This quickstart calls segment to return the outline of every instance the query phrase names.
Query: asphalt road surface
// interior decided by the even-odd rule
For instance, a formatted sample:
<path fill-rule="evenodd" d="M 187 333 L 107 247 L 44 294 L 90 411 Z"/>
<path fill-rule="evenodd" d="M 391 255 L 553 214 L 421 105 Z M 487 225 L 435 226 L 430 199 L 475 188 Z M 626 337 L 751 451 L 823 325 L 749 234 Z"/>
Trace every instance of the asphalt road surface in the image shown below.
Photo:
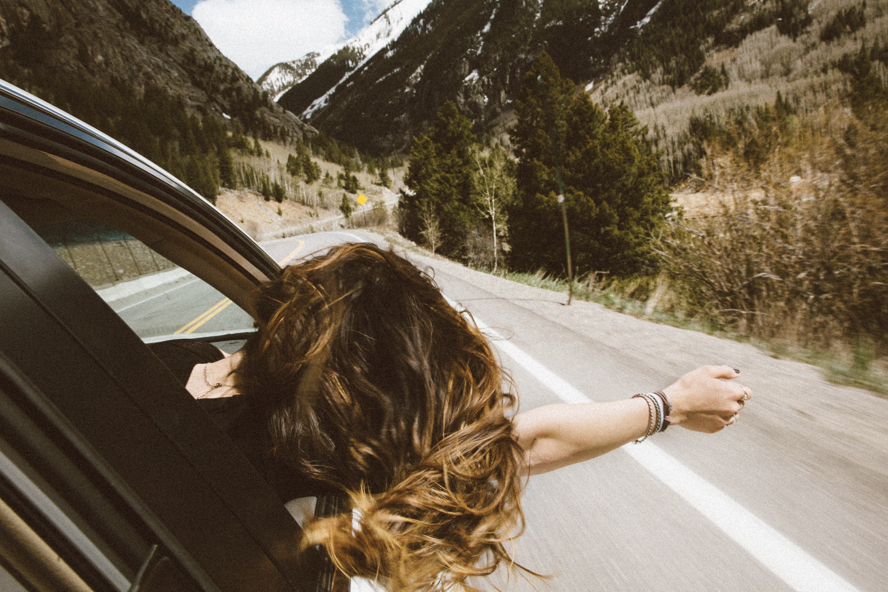
<path fill-rule="evenodd" d="M 518 389 L 523 410 L 550 403 L 613 400 L 662 387 L 697 365 L 726 363 L 741 369 L 741 380 L 756 393 L 735 425 L 715 435 L 696 434 L 677 428 L 586 463 L 531 478 L 524 497 L 526 529 L 513 548 L 518 562 L 548 578 L 501 573 L 478 585 L 492 589 L 548 591 L 847 591 L 876 592 L 888 590 L 888 401 L 867 391 L 829 384 L 812 366 L 773 358 L 748 345 L 640 320 L 582 301 L 565 306 L 565 297 L 467 270 L 451 262 L 409 255 L 419 266 L 429 268 L 446 296 L 469 310 L 482 327 L 486 327 Z M 114 304 L 133 323 L 162 323 L 158 334 L 171 334 L 200 322 L 225 300 L 218 293 L 192 294 L 187 281 Z M 359 240 L 382 243 L 378 236 L 362 231 L 343 231 L 283 239 L 263 245 L 280 262 L 334 244 Z M 244 320 L 225 309 L 202 323 L 206 330 L 226 330 Z M 188 306 L 173 313 L 170 290 L 178 291 Z"/>

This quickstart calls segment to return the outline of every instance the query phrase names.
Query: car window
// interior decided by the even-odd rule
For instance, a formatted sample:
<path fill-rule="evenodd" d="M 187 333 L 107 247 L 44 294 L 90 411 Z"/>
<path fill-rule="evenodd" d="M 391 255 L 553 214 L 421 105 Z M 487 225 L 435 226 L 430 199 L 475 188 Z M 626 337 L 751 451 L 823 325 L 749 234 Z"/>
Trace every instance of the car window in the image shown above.
<path fill-rule="evenodd" d="M 204 281 L 168 260 L 137 239 L 119 229 L 95 219 L 82 218 L 31 226 L 63 260 L 94 289 L 142 339 L 148 342 L 178 337 L 214 336 L 222 340 L 227 335 L 252 330 L 253 321 L 250 315 Z"/>

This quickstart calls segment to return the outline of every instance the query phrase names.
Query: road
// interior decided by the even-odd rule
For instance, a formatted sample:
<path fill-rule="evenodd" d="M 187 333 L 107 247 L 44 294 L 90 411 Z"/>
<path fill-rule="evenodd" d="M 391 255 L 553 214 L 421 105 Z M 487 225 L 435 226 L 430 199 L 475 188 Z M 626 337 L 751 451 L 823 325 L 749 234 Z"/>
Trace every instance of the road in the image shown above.
<path fill-rule="evenodd" d="M 888 588 L 888 401 L 869 392 L 830 384 L 811 366 L 771 357 L 749 345 L 648 322 L 583 302 L 565 306 L 565 297 L 467 270 L 451 262 L 409 254 L 419 266 L 429 268 L 446 296 L 468 309 L 489 332 L 517 386 L 523 410 L 560 401 L 612 400 L 665 386 L 687 370 L 704 363 L 726 363 L 741 369 L 741 380 L 756 392 L 737 424 L 711 437 L 677 428 L 586 463 L 530 479 L 524 498 L 526 530 L 513 546 L 519 563 L 549 578 L 495 576 L 480 586 L 523 591 L 845 591 L 878 592 Z M 330 244 L 358 240 L 382 241 L 364 230 L 310 235 L 263 244 L 277 260 L 307 254 Z M 223 299 L 213 294 L 165 325 L 174 331 L 198 321 Z M 123 312 L 171 316 L 162 295 Z"/>

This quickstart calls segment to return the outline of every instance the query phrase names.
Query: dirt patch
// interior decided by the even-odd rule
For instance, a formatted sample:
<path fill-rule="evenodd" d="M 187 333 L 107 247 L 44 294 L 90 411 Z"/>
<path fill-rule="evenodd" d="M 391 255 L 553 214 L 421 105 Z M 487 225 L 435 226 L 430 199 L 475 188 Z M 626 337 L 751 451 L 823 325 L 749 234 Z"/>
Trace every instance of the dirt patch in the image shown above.
<path fill-rule="evenodd" d="M 341 191 L 330 190 L 329 194 L 340 196 L 334 205 L 332 196 L 328 201 L 327 207 L 316 208 L 304 205 L 292 200 L 284 200 L 281 204 L 273 200 L 267 201 L 257 192 L 245 189 L 234 190 L 222 188 L 215 206 L 254 239 L 261 240 L 271 237 L 307 233 L 329 226 L 330 222 L 343 218 L 338 206 L 341 199 Z M 367 198 L 367 202 L 361 209 L 371 210 L 376 203 L 383 202 L 390 211 L 397 198 L 397 194 L 392 190 L 376 187 L 363 193 Z M 352 203 L 356 215 L 360 211 L 358 204 Z"/>
<path fill-rule="evenodd" d="M 279 203 L 275 201 L 265 201 L 262 195 L 247 189 L 234 190 L 222 188 L 215 206 L 251 236 L 255 239 L 265 233 L 278 231 L 291 226 L 310 223 L 316 218 L 333 216 L 340 213 L 335 209 L 328 210 L 320 208 L 316 209 L 289 200 Z"/>

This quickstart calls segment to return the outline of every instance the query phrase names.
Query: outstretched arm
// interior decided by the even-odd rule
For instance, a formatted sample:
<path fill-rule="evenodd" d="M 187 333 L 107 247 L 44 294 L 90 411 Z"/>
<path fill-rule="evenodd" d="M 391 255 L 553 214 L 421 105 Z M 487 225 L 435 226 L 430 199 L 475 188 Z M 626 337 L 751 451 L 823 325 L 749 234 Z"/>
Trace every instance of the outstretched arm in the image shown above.
<path fill-rule="evenodd" d="M 651 418 L 648 402 L 641 398 L 633 398 L 614 402 L 577 404 L 557 404 L 540 407 L 517 415 L 513 420 L 516 437 L 524 450 L 529 473 L 538 474 L 596 457 L 642 437 L 647 433 Z M 737 383 L 724 380 L 737 378 L 738 372 L 727 366 L 705 366 L 686 374 L 663 391 L 674 408 L 668 418 L 671 425 L 678 425 L 691 430 L 713 433 L 736 421 L 736 415 L 751 395 L 751 390 Z"/>

